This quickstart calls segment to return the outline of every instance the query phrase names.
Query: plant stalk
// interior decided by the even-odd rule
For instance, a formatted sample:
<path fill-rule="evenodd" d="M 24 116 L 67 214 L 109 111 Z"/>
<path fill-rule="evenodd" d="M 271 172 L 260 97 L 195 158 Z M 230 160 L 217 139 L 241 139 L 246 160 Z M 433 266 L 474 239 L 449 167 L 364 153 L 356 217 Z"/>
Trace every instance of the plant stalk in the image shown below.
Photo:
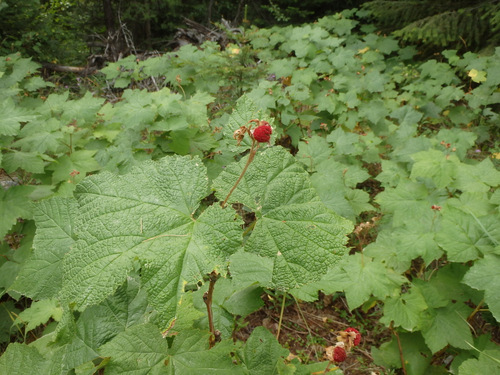
<path fill-rule="evenodd" d="M 204 293 L 203 298 L 204 302 L 207 307 L 208 320 L 209 326 L 209 330 L 211 333 L 209 340 L 209 348 L 212 348 L 215 344 L 220 334 L 215 330 L 213 320 L 212 301 L 215 282 L 218 280 L 218 276 L 214 270 L 210 275 L 210 280 L 209 287 L 208 291 Z"/>
<path fill-rule="evenodd" d="M 281 329 L 284 312 L 285 305 L 286 299 L 286 293 L 284 293 L 282 303 L 280 314 L 280 315 L 277 332 L 276 337 L 277 340 L 279 340 L 280 333 Z"/>
<path fill-rule="evenodd" d="M 404 358 L 403 353 L 402 347 L 399 335 L 397 331 L 392 327 L 392 321 L 390 327 L 397 340 L 399 352 L 400 354 L 400 359 L 402 367 L 403 374 L 406 375 L 407 375 L 406 367 Z"/>
<path fill-rule="evenodd" d="M 231 195 L 238 185 L 242 179 L 248 168 L 248 167 L 253 160 L 255 156 L 257 151 L 257 147 L 256 146 L 257 142 L 253 139 L 252 145 L 250 151 L 249 157 L 239 177 L 234 185 L 229 192 L 222 204 L 222 208 L 225 208 L 227 202 Z"/>

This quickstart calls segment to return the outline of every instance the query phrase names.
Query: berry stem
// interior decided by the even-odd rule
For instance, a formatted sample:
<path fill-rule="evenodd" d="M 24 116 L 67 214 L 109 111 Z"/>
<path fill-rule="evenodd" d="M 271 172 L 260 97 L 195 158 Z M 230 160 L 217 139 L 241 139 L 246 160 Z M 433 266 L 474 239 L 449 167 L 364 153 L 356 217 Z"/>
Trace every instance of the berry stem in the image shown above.
<path fill-rule="evenodd" d="M 253 138 L 252 145 L 250 151 L 249 157 L 239 177 L 229 192 L 222 204 L 222 208 L 225 208 L 227 202 L 231 195 L 238 185 L 242 179 L 248 168 L 248 167 L 253 160 L 256 154 L 258 146 L 258 143 Z"/>

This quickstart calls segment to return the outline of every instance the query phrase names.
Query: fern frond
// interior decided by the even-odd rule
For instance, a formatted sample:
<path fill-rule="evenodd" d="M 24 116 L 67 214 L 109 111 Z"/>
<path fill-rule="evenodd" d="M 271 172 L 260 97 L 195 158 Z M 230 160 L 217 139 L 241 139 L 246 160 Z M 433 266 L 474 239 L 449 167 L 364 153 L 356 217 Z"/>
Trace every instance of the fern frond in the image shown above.
<path fill-rule="evenodd" d="M 376 0 L 364 4 L 363 8 L 369 9 L 373 18 L 384 31 L 391 31 L 405 43 L 418 44 L 425 50 L 441 49 L 445 48 L 463 50 L 478 50 L 487 46 L 496 45 L 500 42 L 500 1 L 496 0 L 445 2 L 436 2 L 429 0 L 416 1 L 398 0 Z"/>
<path fill-rule="evenodd" d="M 459 49 L 463 47 L 467 49 L 477 49 L 487 44 L 486 42 L 496 36 L 491 33 L 493 28 L 490 22 L 491 14 L 500 18 L 499 12 L 500 8 L 499 4 L 487 4 L 481 7 L 475 7 L 463 8 L 456 11 L 449 11 L 431 16 L 415 21 L 400 29 L 393 33 L 406 42 L 422 44 L 443 48 L 450 48 Z"/>

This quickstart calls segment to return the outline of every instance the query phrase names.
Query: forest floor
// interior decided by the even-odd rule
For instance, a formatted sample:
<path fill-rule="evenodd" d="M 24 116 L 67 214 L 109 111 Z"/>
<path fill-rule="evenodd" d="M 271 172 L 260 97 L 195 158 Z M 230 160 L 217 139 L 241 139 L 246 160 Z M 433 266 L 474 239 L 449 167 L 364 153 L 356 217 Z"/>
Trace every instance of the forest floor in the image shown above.
<path fill-rule="evenodd" d="M 311 303 L 299 302 L 289 296 L 285 303 L 285 307 L 278 341 L 291 352 L 290 359 L 297 357 L 303 363 L 326 361 L 325 348 L 335 345 L 338 333 L 349 327 L 357 328 L 362 334 L 361 342 L 339 366 L 345 375 L 378 375 L 387 374 L 386 370 L 374 364 L 371 354 L 372 346 L 378 347 L 382 343 L 390 340 L 391 332 L 378 322 L 381 313 L 376 306 L 367 312 L 357 309 L 350 311 L 344 297 L 320 294 L 320 298 L 316 301 Z M 275 299 L 266 293 L 263 297 L 266 306 L 245 318 L 243 325 L 236 333 L 237 339 L 245 341 L 254 329 L 259 326 L 263 326 L 270 330 L 276 336 L 278 332 L 282 300 L 282 296 Z"/>

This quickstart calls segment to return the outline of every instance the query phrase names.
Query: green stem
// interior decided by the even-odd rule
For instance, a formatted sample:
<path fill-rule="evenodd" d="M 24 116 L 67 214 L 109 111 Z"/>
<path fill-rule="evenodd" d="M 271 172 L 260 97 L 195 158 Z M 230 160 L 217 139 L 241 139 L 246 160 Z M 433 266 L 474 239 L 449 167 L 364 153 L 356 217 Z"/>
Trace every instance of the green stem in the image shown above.
<path fill-rule="evenodd" d="M 257 150 L 257 141 L 253 140 L 250 152 L 249 157 L 239 177 L 234 185 L 229 192 L 222 204 L 222 208 L 224 208 L 225 207 L 227 202 L 231 195 L 238 185 L 242 179 L 248 168 L 248 167 L 253 160 L 256 154 Z"/>
<path fill-rule="evenodd" d="M 286 293 L 284 293 L 282 303 L 280 314 L 280 315 L 277 332 L 276 337 L 277 340 L 279 340 L 280 333 L 282 324 L 282 320 L 283 318 L 285 305 L 286 299 Z"/>

